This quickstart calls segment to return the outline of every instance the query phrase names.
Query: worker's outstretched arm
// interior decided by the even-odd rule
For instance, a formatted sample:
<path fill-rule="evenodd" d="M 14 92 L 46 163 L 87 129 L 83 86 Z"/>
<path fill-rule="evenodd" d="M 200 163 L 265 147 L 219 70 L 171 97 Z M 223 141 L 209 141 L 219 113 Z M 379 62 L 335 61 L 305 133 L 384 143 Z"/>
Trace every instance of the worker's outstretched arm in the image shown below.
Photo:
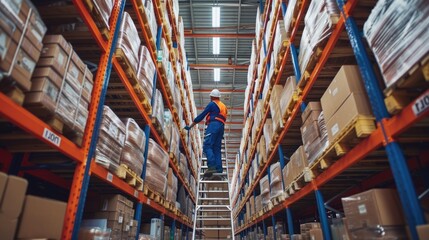
<path fill-rule="evenodd" d="M 198 123 L 202 121 L 206 116 L 208 114 L 212 111 L 213 111 L 213 107 L 217 106 L 214 104 L 216 103 L 210 102 L 202 112 L 196 117 L 191 125 L 185 127 L 184 129 L 189 130 L 193 127 Z"/>

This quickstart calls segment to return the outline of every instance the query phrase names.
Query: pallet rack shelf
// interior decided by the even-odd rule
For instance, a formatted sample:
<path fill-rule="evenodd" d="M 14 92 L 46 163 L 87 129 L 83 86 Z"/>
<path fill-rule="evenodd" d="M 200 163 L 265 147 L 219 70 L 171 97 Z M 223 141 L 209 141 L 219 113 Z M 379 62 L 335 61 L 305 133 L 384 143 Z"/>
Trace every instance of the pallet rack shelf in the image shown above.
<path fill-rule="evenodd" d="M 302 78 L 299 68 L 295 48 L 293 42 L 310 1 L 304 0 L 300 2 L 300 7 L 292 33 L 281 63 L 279 71 L 274 81 L 270 85 L 270 89 L 278 83 L 285 69 L 293 67 L 291 74 L 296 74 L 298 81 L 308 77 L 306 84 L 300 87 L 300 94 L 282 128 L 264 165 L 259 167 L 258 173 L 252 184 L 244 191 L 237 195 L 233 202 L 237 209 L 235 217 L 238 222 L 246 202 L 250 197 L 264 174 L 277 155 L 283 161 L 282 141 L 287 137 L 293 127 L 300 126 L 297 122 L 298 115 L 307 98 L 311 98 L 311 92 L 326 64 L 334 52 L 337 42 L 344 37 L 344 31 L 348 34 L 354 54 L 359 65 L 377 122 L 377 128 L 369 137 L 365 139 L 316 177 L 309 183 L 270 210 L 255 218 L 237 229 L 235 234 L 241 234 L 248 229 L 261 222 L 266 232 L 264 220 L 271 217 L 274 225 L 274 215 L 285 209 L 286 211 L 289 233 L 293 235 L 293 224 L 290 208 L 314 191 L 325 239 L 330 239 L 330 231 L 327 221 L 323 199 L 320 189 L 333 179 L 349 169 L 366 157 L 382 147 L 386 149 L 384 154 L 388 159 L 401 197 L 401 201 L 405 210 L 408 224 L 414 228 L 411 232 L 413 239 L 417 239 L 416 226 L 424 223 L 421 210 L 417 202 L 416 194 L 408 170 L 404 155 L 395 139 L 399 139 L 402 133 L 427 117 L 429 113 L 426 109 L 416 113 L 415 109 L 422 99 L 427 98 L 429 91 L 425 91 L 399 113 L 393 116 L 388 116 L 380 90 L 376 84 L 376 79 L 363 46 L 356 23 L 353 17 L 353 11 L 362 1 L 357 0 L 344 2 L 337 0 L 341 11 L 341 15 L 321 54 L 319 59 L 310 75 Z M 241 180 L 237 189 L 243 189 L 253 159 L 256 153 L 256 146 L 262 134 L 262 128 L 269 114 L 269 106 L 263 114 L 261 122 L 252 144 L 248 147 L 248 140 L 245 138 L 243 151 L 250 147 L 250 155 L 246 156 L 248 161 L 244 168 L 243 175 L 237 177 Z M 249 103 L 245 108 L 245 123 L 252 95 L 255 90 L 257 96 L 261 94 L 261 89 L 254 89 L 254 81 L 252 81 L 248 99 Z M 238 169 L 242 168 L 244 164 L 244 153 L 242 151 Z M 268 65 L 263 65 L 262 81 L 264 81 Z M 253 114 L 249 116 L 250 120 L 249 128 L 254 127 Z M 265 13 L 266 17 L 269 13 L 269 9 L 265 4 Z M 281 9 L 277 9 L 274 14 L 275 20 Z M 262 42 L 257 49 L 258 57 Z M 268 102 L 270 97 L 268 93 L 266 101 Z M 272 42 L 268 42 L 270 50 Z M 284 2 L 282 8 L 287 8 Z M 265 56 L 270 56 L 269 50 Z M 255 79 L 255 70 L 252 77 Z M 259 63 L 256 58 L 255 64 Z"/>
<path fill-rule="evenodd" d="M 152 138 L 166 150 L 166 146 L 162 145 L 162 140 L 152 123 L 150 114 L 143 107 L 120 63 L 114 54 L 122 14 L 125 8 L 125 0 L 115 0 L 110 22 L 109 37 L 106 41 L 93 18 L 82 0 L 74 0 L 73 5 L 53 7 L 59 10 L 67 7 L 67 12 L 71 10 L 82 18 L 101 51 L 100 63 L 94 81 L 94 87 L 87 125 L 83 140 L 82 147 L 79 147 L 68 139 L 55 131 L 48 125 L 22 107 L 16 104 L 5 95 L 0 92 L 0 115 L 18 127 L 44 142 L 49 146 L 75 161 L 76 165 L 72 182 L 64 184 L 61 180 L 59 184 L 63 187 L 69 187 L 70 192 L 63 229 L 62 238 L 67 239 L 76 239 L 83 213 L 83 208 L 90 179 L 90 175 L 93 175 L 133 198 L 138 202 L 135 218 L 140 223 L 143 205 L 153 209 L 163 216 L 167 216 L 173 220 L 173 224 L 177 221 L 187 228 L 193 228 L 190 219 L 178 212 L 174 213 L 166 209 L 166 207 L 150 199 L 141 192 L 132 187 L 93 161 L 92 156 L 94 155 L 98 128 L 101 118 L 102 110 L 107 90 L 110 73 L 112 69 L 119 77 L 128 95 L 134 103 L 136 111 L 143 119 L 146 135 L 150 134 Z M 145 31 L 143 17 L 139 14 L 137 1 L 133 0 L 133 5 L 137 14 L 144 40 L 151 53 L 152 60 L 156 63 L 156 51 L 149 42 L 153 41 Z M 169 164 L 192 200 L 195 204 L 195 197 L 187 180 L 180 172 L 177 164 L 170 157 Z M 158 82 L 169 109 L 174 110 L 168 98 L 160 70 L 157 66 L 155 77 Z M 184 151 L 191 167 L 191 153 L 184 147 Z M 183 67 L 183 57 L 179 56 L 182 63 L 182 77 L 186 76 Z M 181 124 L 176 117 L 174 123 L 180 129 Z M 162 25 L 159 11 L 157 17 L 158 25 Z M 185 139 L 180 135 L 182 146 L 186 145 Z M 185 84 L 188 96 L 190 96 L 189 86 Z M 192 175 L 196 177 L 195 170 L 191 169 Z M 147 157 L 147 146 L 146 148 L 145 160 Z M 25 162 L 21 166 L 26 167 Z M 185 117 L 187 124 L 189 120 Z M 177 83 L 181 80 L 177 78 Z"/>

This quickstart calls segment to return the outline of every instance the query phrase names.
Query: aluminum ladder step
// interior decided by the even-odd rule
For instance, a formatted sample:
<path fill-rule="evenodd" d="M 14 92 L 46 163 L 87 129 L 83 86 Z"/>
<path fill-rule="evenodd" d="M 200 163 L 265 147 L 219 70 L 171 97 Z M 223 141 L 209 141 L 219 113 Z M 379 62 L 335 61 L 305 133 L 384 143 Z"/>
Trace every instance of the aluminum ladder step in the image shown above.
<path fill-rule="evenodd" d="M 227 173 L 225 172 L 221 172 L 223 173 L 214 173 L 211 175 L 216 176 L 227 176 Z M 200 173 L 200 176 L 203 176 L 204 174 L 205 173 Z"/>
<path fill-rule="evenodd" d="M 213 231 L 217 230 L 215 231 L 220 230 L 231 230 L 231 227 L 199 227 L 195 229 L 198 230 L 204 230 Z"/>
<path fill-rule="evenodd" d="M 219 183 L 228 183 L 228 180 L 200 180 L 200 183 L 214 183 L 212 184 Z"/>
<path fill-rule="evenodd" d="M 206 166 L 201 166 L 201 169 L 208 169 L 208 167 Z M 222 167 L 225 169 L 228 167 L 224 165 Z"/>
<path fill-rule="evenodd" d="M 212 217 L 198 217 L 197 220 L 200 221 L 230 221 L 230 218 L 224 218 L 216 217 L 218 218 Z"/>
<path fill-rule="evenodd" d="M 212 200 L 225 201 L 229 201 L 229 198 L 199 198 L 199 200 L 206 201 Z"/>
<path fill-rule="evenodd" d="M 201 190 L 198 192 L 203 193 L 229 193 L 229 191 L 227 190 Z"/>

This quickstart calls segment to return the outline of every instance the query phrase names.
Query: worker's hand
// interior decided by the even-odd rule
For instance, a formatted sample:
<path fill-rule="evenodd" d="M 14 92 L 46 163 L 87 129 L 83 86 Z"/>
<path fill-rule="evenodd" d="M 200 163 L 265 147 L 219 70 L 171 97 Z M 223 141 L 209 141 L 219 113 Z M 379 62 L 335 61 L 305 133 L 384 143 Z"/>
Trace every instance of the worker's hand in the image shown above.
<path fill-rule="evenodd" d="M 189 126 L 185 126 L 184 129 L 188 131 L 192 128 Z"/>

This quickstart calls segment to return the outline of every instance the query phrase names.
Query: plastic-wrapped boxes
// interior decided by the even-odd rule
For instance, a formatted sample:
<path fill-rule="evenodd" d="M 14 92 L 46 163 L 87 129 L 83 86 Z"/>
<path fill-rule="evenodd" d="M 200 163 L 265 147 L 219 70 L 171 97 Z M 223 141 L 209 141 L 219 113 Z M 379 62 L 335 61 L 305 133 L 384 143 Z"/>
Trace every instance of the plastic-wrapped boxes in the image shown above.
<path fill-rule="evenodd" d="M 113 9 L 114 1 L 112 0 L 92 0 L 93 5 L 94 9 L 97 14 L 97 15 L 101 17 L 99 24 L 102 25 L 99 27 L 110 29 L 109 20 Z"/>
<path fill-rule="evenodd" d="M 156 88 L 155 92 L 153 110 L 153 115 L 151 116 L 157 120 L 160 125 L 161 128 L 164 128 L 164 105 L 162 93 L 157 89 Z"/>
<path fill-rule="evenodd" d="M 142 174 L 144 157 L 143 159 L 144 148 L 145 149 L 146 138 L 144 133 L 135 121 L 134 119 L 128 118 L 124 123 L 126 126 L 125 143 L 121 155 L 120 163 L 127 166 L 135 173 L 139 176 Z"/>
<path fill-rule="evenodd" d="M 296 80 L 295 76 L 292 76 L 288 77 L 284 86 L 281 94 L 280 101 L 279 106 L 280 104 L 280 110 L 282 117 L 285 115 L 286 111 L 290 105 L 295 93 L 296 89 Z"/>
<path fill-rule="evenodd" d="M 306 154 L 305 154 L 303 146 L 301 146 L 291 155 L 290 160 L 283 170 L 283 175 L 285 188 L 286 188 L 303 172 L 304 168 L 308 166 L 308 162 Z"/>
<path fill-rule="evenodd" d="M 429 31 L 427 31 L 429 24 L 429 6 L 425 0 L 401 1 L 397 0 L 391 1 L 382 0 L 384 1 L 378 1 L 364 25 L 364 34 L 368 43 L 372 50 L 383 74 L 385 83 L 388 88 L 395 84 L 399 80 L 414 66 L 423 58 L 428 56 L 429 48 Z"/>
<path fill-rule="evenodd" d="M 153 86 L 153 80 L 155 72 L 156 69 L 154 64 L 150 53 L 146 46 L 142 45 L 140 48 L 139 53 L 139 61 L 137 71 L 137 80 L 138 84 L 142 87 L 146 95 L 148 100 L 152 98 Z"/>
<path fill-rule="evenodd" d="M 175 202 L 177 198 L 178 182 L 177 178 L 174 174 L 172 169 L 170 168 L 169 167 L 167 178 L 167 186 L 165 195 L 165 199 L 170 202 Z"/>
<path fill-rule="evenodd" d="M 284 193 L 284 191 L 282 179 L 282 170 L 279 162 L 276 163 L 271 165 L 270 168 L 270 179 L 270 199 L 272 199 Z"/>
<path fill-rule="evenodd" d="M 151 189 L 158 192 L 162 195 L 164 195 L 167 184 L 167 176 L 169 160 L 169 156 L 167 152 L 163 149 L 152 139 L 150 139 L 149 142 L 148 156 L 146 166 L 146 175 L 145 182 L 149 187 Z"/>
<path fill-rule="evenodd" d="M 102 122 L 100 128 L 97 144 L 95 158 L 97 163 L 99 163 L 110 169 L 114 169 L 119 165 L 120 161 L 121 153 L 124 145 L 125 139 L 125 134 L 126 130 L 124 124 L 109 107 L 105 106 L 104 105 Z"/>
<path fill-rule="evenodd" d="M 132 19 L 128 13 L 124 12 L 119 34 L 116 53 L 119 53 L 121 57 L 126 59 L 127 63 L 134 73 L 137 73 L 137 69 L 139 61 L 139 51 L 141 43 L 139 35 L 136 27 Z"/>
<path fill-rule="evenodd" d="M 271 114 L 273 125 L 273 130 L 276 131 L 283 127 L 282 112 L 281 114 L 280 105 L 280 100 L 282 96 L 281 95 L 283 88 L 283 86 L 279 85 L 274 85 L 272 91 L 270 101 L 270 106 Z"/>
<path fill-rule="evenodd" d="M 400 201 L 396 190 L 392 189 L 373 189 L 368 191 L 344 198 L 342 198 L 342 202 L 346 219 L 346 224 L 348 235 L 351 239 L 406 239 L 405 222 Z"/>
<path fill-rule="evenodd" d="M 66 131 L 72 132 L 76 136 L 83 136 L 88 116 L 88 109 L 91 98 L 91 94 L 93 85 L 93 76 L 86 66 L 73 50 L 70 44 L 60 35 L 47 35 L 43 41 L 44 45 L 40 59 L 37 65 L 32 78 L 33 85 L 30 91 L 26 93 L 24 106 L 36 115 L 48 120 L 55 116 L 58 119 L 69 128 L 65 129 L 61 127 L 57 130 L 65 132 Z"/>
<path fill-rule="evenodd" d="M 302 36 L 300 46 L 299 48 L 303 50 L 299 52 L 298 60 L 299 58 L 299 65 L 302 73 L 304 73 L 308 68 L 312 68 L 312 66 L 308 66 L 312 55 L 317 54 L 317 48 L 322 45 L 332 32 L 333 26 L 335 24 L 334 20 L 338 18 L 339 12 L 336 2 L 332 0 L 316 0 L 311 2 L 305 17 L 304 19 L 305 25 Z"/>
<path fill-rule="evenodd" d="M 302 121 L 303 123 L 300 129 L 303 143 L 303 146 L 307 156 L 308 163 L 309 165 L 321 155 L 329 145 L 328 137 L 324 117 L 320 103 L 321 102 L 309 102 L 306 108 L 302 114 Z"/>
<path fill-rule="evenodd" d="M 3 73 L 0 79 L 9 75 L 12 80 L 16 82 L 18 87 L 23 91 L 29 91 L 31 87 L 30 79 L 40 55 L 42 48 L 42 41 L 46 28 L 37 11 L 30 1 L 26 0 L 22 1 L 0 1 L 0 18 L 2 19 L 0 25 L 0 36 L 2 40 L 0 44 L 0 71 Z"/>
<path fill-rule="evenodd" d="M 270 203 L 270 185 L 268 177 L 268 175 L 267 175 L 260 179 L 259 185 L 260 183 L 260 187 L 261 195 L 260 193 L 262 204 L 262 206 L 265 206 Z"/>

